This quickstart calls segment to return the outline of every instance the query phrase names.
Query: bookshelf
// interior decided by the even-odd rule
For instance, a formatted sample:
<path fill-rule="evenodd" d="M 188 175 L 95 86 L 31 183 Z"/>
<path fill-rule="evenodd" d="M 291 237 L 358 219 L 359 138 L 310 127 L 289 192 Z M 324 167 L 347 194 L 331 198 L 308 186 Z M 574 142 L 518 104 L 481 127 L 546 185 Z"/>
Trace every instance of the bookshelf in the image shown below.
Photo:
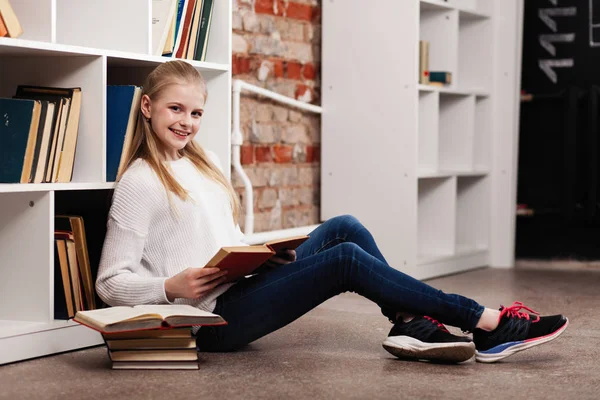
<path fill-rule="evenodd" d="M 325 110 L 322 119 L 322 220 L 346 213 L 356 215 L 372 232 L 389 264 L 422 280 L 482 266 L 510 267 L 514 260 L 514 233 L 521 36 L 523 0 L 383 0 L 364 8 L 361 1 L 323 2 L 322 103 Z M 429 40 L 429 70 L 452 72 L 452 84 L 442 87 L 419 84 L 419 40 Z"/>
<path fill-rule="evenodd" d="M 100 247 L 91 243 L 101 241 L 109 204 L 107 200 L 114 183 L 106 181 L 106 86 L 112 84 L 130 84 L 141 85 L 148 72 L 157 65 L 171 58 L 151 56 L 151 14 L 152 0 L 105 0 L 98 2 L 75 0 L 19 0 L 11 2 L 25 33 L 19 38 L 0 38 L 0 97 L 12 97 L 18 84 L 24 84 L 82 88 L 83 98 L 73 177 L 71 183 L 15 184 L 0 184 L 0 364 L 102 344 L 102 338 L 96 332 L 72 322 L 53 319 L 54 217 L 56 213 L 78 213 L 91 218 L 85 220 L 91 259 L 99 258 Z M 231 0 L 215 0 L 206 62 L 188 61 L 205 76 L 209 95 L 200 135 L 196 138 L 202 145 L 218 154 L 227 173 L 230 157 L 231 47 Z"/>

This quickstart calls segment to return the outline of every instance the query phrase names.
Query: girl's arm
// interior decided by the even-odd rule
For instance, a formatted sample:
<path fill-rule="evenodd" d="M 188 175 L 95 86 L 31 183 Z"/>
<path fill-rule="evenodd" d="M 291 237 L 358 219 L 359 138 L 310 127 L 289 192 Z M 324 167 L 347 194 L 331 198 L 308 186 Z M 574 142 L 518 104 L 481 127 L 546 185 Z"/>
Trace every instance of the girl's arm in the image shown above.
<path fill-rule="evenodd" d="M 96 283 L 96 289 L 99 296 L 104 302 L 112 306 L 122 305 L 127 306 L 142 304 L 157 304 L 169 302 L 165 294 L 164 283 L 167 278 L 160 276 L 159 271 L 154 271 L 150 268 L 143 268 L 141 262 L 149 226 L 156 208 L 162 201 L 162 193 L 153 174 L 141 165 L 132 167 L 124 174 L 115 191 L 107 225 L 107 232 L 102 252 Z"/>

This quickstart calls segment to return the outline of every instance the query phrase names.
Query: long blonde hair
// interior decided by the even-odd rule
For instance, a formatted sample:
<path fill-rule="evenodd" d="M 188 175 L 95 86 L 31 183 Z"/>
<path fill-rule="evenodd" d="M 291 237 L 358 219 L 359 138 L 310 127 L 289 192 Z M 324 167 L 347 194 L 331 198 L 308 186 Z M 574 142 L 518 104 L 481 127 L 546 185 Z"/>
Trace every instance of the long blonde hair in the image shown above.
<path fill-rule="evenodd" d="M 167 194 L 172 193 L 184 201 L 189 199 L 188 193 L 171 174 L 160 156 L 160 140 L 143 114 L 140 107 L 137 117 L 135 131 L 124 168 L 120 171 L 118 180 L 137 158 L 145 160 L 154 171 L 167 190 Z M 154 69 L 147 77 L 143 85 L 142 95 L 146 95 L 153 101 L 157 100 L 162 90 L 174 83 L 197 84 L 201 86 L 206 101 L 207 95 L 206 84 L 201 74 L 187 62 L 176 60 L 163 63 Z M 179 152 L 180 156 L 188 158 L 202 174 L 222 185 L 228 194 L 234 219 L 237 223 L 239 215 L 239 199 L 233 188 L 218 167 L 213 164 L 199 144 L 192 140 Z"/>

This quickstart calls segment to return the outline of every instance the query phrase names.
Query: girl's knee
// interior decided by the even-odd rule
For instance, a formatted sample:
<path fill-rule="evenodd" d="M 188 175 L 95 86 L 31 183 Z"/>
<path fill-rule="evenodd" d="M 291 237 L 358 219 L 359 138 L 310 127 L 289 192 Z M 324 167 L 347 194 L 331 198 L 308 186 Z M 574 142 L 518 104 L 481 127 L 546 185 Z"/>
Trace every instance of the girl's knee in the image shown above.
<path fill-rule="evenodd" d="M 358 219 L 352 215 L 346 214 L 347 215 L 342 215 L 334 217 L 332 221 L 342 227 L 343 230 L 347 230 L 354 229 L 358 227 L 362 227 L 362 225 Z"/>

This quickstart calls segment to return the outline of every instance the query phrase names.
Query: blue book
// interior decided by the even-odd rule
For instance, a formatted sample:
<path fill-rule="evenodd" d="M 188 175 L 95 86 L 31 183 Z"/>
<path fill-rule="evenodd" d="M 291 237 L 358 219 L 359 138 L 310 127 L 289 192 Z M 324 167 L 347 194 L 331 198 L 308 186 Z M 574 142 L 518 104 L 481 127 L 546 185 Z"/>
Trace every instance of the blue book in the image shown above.
<path fill-rule="evenodd" d="M 0 183 L 28 183 L 33 163 L 41 109 L 41 102 L 36 100 L 5 98 L 0 98 Z"/>
<path fill-rule="evenodd" d="M 139 109 L 139 100 L 141 92 L 141 88 L 133 85 L 109 85 L 107 88 L 107 130 L 106 153 L 106 178 L 107 182 L 112 182 L 116 181 L 124 149 L 127 150 L 127 143 L 128 135 L 130 141 L 134 131 L 137 113 Z"/>

